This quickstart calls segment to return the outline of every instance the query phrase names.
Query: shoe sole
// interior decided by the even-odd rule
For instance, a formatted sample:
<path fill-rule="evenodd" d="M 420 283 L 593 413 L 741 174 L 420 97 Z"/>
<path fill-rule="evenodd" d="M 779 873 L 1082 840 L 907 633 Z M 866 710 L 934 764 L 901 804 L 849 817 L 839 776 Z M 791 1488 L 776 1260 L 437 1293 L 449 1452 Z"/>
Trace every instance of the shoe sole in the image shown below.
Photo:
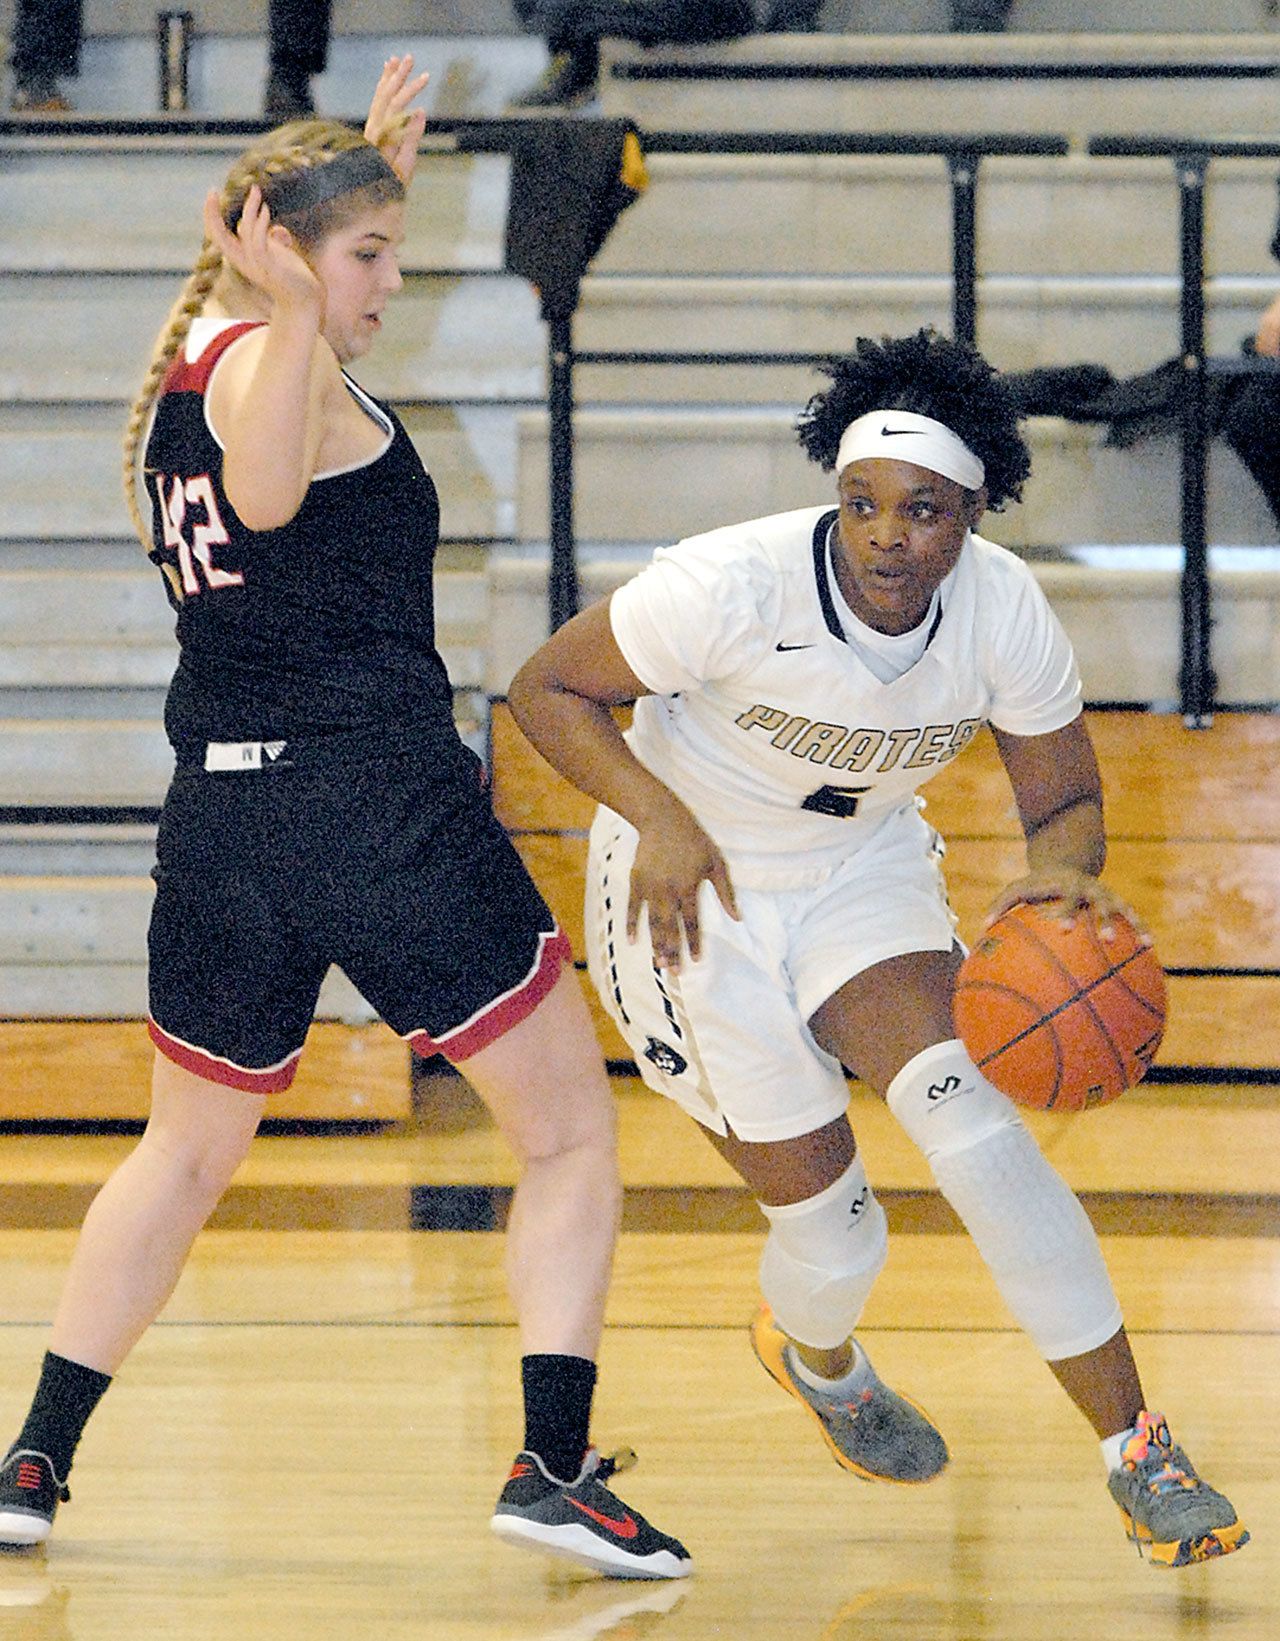
<path fill-rule="evenodd" d="M 1120 1511 L 1129 1538 L 1155 1567 L 1175 1568 L 1219 1559 L 1245 1546 L 1250 1540 L 1250 1534 L 1238 1520 L 1229 1525 L 1190 1539 L 1157 1543 L 1151 1536 L 1150 1529 L 1138 1523 L 1121 1507 Z"/>
<path fill-rule="evenodd" d="M 921 1486 L 935 1479 L 945 1468 L 949 1458 L 930 1476 L 919 1478 L 904 1478 L 876 1472 L 859 1465 L 845 1454 L 834 1441 L 823 1419 L 795 1387 L 782 1355 L 784 1339 L 780 1332 L 764 1320 L 763 1313 L 752 1323 L 751 1340 L 755 1355 L 770 1377 L 794 1399 L 816 1425 L 826 1446 L 841 1468 L 865 1481 L 910 1487 Z M 899 1392 L 894 1392 L 936 1430 L 936 1423 L 924 1408 Z"/>
<path fill-rule="evenodd" d="M 53 1521 L 38 1514 L 10 1510 L 0 1512 L 0 1546 L 28 1547 L 46 1541 L 51 1531 Z"/>
<path fill-rule="evenodd" d="M 633 1580 L 667 1580 L 688 1577 L 693 1571 L 692 1559 L 682 1561 L 665 1549 L 643 1559 L 628 1556 L 620 1550 L 612 1553 L 589 1529 L 575 1525 L 551 1526 L 514 1515 L 498 1514 L 491 1518 L 490 1527 L 496 1535 L 516 1547 L 554 1555 L 614 1578 Z"/>

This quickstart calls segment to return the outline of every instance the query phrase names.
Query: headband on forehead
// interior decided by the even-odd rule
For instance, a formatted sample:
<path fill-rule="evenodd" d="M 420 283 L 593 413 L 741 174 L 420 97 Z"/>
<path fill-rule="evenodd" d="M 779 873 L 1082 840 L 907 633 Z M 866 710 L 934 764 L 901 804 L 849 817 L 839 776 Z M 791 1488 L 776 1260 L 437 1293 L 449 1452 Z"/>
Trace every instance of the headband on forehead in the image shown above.
<path fill-rule="evenodd" d="M 964 442 L 946 425 L 930 417 L 899 410 L 877 410 L 859 417 L 845 429 L 839 444 L 836 462 L 837 474 L 855 460 L 873 457 L 902 460 L 935 472 L 971 490 L 980 489 L 985 477 L 984 464 Z"/>
<path fill-rule="evenodd" d="M 382 180 L 399 180 L 394 170 L 379 151 L 369 143 L 343 151 L 323 164 L 303 168 L 271 179 L 263 188 L 263 197 L 272 217 L 278 218 L 306 210 L 342 194 Z"/>

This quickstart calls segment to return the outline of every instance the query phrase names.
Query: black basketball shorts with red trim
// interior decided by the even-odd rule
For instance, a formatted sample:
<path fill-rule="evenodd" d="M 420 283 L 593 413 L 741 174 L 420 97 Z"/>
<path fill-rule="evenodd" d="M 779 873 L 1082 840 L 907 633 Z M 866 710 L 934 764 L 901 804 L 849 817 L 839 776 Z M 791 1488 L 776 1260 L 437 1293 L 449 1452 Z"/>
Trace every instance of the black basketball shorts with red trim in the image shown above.
<path fill-rule="evenodd" d="M 301 764 L 211 773 L 179 767 L 163 807 L 157 844 L 156 895 L 149 932 L 151 1036 L 162 1054 L 200 1076 L 234 1087 L 267 1094 L 285 1089 L 292 1080 L 325 974 L 332 963 L 341 968 L 377 1013 L 419 1053 L 464 1061 L 527 1017 L 553 986 L 570 948 L 492 811 L 477 761 L 464 752 L 445 777 L 414 755 L 370 760 L 336 768 Z"/>

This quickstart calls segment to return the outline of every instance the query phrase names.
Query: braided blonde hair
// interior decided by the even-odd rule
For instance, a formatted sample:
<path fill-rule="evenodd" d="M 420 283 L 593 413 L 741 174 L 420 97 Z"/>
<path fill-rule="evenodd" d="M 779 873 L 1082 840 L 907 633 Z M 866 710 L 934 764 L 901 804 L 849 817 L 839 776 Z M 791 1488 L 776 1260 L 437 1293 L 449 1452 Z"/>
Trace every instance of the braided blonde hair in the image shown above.
<path fill-rule="evenodd" d="M 193 268 L 157 336 L 143 381 L 128 416 L 123 445 L 123 476 L 125 497 L 135 532 L 148 552 L 152 546 L 152 532 L 139 500 L 138 469 L 143 434 L 165 376 L 185 342 L 194 319 L 198 317 L 225 268 L 221 254 L 206 237 Z M 269 132 L 234 164 L 219 195 L 223 219 L 230 224 L 238 221 L 248 193 L 255 184 L 265 189 L 275 179 L 323 164 L 349 150 L 370 146 L 362 134 L 339 122 L 311 119 L 294 121 Z M 276 219 L 287 228 L 304 253 L 315 249 L 324 239 L 368 209 L 404 198 L 403 184 L 391 175 Z M 175 576 L 168 577 L 178 597 L 182 595 Z"/>

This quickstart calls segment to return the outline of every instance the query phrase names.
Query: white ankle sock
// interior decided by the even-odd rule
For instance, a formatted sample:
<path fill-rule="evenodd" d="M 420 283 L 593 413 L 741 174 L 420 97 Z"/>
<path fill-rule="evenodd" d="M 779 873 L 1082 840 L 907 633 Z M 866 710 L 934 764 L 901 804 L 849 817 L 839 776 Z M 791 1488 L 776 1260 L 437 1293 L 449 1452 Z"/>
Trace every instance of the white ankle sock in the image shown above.
<path fill-rule="evenodd" d="M 817 1390 L 834 1394 L 853 1393 L 861 1389 L 873 1374 L 868 1359 L 854 1339 L 851 1343 L 854 1354 L 854 1361 L 846 1374 L 835 1380 L 823 1377 L 804 1363 L 793 1345 L 788 1347 L 788 1361 L 797 1377 L 804 1383 Z"/>
<path fill-rule="evenodd" d="M 1121 1466 L 1121 1457 L 1123 1446 L 1133 1433 L 1133 1429 L 1126 1429 L 1103 1439 L 1100 1444 L 1103 1461 L 1108 1475 Z"/>

